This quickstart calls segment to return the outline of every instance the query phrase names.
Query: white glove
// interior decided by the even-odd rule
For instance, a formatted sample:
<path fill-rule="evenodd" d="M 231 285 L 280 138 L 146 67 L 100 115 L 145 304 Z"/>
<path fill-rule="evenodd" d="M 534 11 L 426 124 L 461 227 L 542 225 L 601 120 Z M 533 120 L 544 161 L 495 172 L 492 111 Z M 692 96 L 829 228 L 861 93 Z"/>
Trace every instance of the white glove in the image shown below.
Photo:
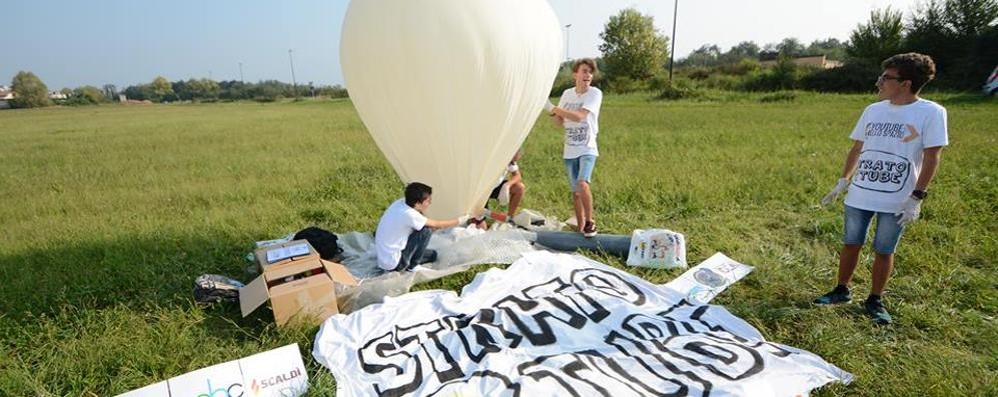
<path fill-rule="evenodd" d="M 471 218 L 470 215 L 466 214 L 461 216 L 460 215 L 457 219 L 459 227 L 460 226 L 466 226 Z"/>
<path fill-rule="evenodd" d="M 820 200 L 821 205 L 826 205 L 830 204 L 835 201 L 837 197 L 841 194 L 848 188 L 849 182 L 848 178 L 840 178 L 834 188 Z"/>
<path fill-rule="evenodd" d="M 551 114 L 555 106 L 550 100 L 547 100 L 544 105 L 544 108 L 545 112 Z"/>
<path fill-rule="evenodd" d="M 901 216 L 897 223 L 903 227 L 919 218 L 920 212 L 920 208 L 922 200 L 917 199 L 909 195 L 904 201 L 901 208 L 895 215 L 899 215 Z"/>

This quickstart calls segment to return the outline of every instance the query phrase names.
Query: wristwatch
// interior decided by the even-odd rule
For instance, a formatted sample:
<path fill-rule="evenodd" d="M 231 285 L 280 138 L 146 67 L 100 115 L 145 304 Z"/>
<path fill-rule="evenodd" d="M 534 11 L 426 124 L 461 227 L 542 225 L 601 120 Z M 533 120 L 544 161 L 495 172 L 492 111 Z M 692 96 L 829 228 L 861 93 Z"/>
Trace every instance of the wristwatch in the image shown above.
<path fill-rule="evenodd" d="M 913 190 L 911 194 L 911 196 L 915 198 L 915 199 L 922 200 L 926 198 L 928 193 L 926 191 L 920 190 Z"/>

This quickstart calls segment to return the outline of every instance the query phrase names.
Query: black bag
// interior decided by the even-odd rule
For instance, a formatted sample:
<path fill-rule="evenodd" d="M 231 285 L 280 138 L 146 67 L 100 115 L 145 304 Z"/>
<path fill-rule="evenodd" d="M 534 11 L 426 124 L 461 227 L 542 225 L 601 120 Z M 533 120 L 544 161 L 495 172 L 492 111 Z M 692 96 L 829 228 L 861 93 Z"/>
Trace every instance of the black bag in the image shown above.
<path fill-rule="evenodd" d="M 307 240 L 310 244 L 319 254 L 322 259 L 333 261 L 337 260 L 343 250 L 338 246 L 337 242 L 338 238 L 336 234 L 317 227 L 309 227 L 296 233 L 292 239 L 299 240 L 303 239 Z"/>

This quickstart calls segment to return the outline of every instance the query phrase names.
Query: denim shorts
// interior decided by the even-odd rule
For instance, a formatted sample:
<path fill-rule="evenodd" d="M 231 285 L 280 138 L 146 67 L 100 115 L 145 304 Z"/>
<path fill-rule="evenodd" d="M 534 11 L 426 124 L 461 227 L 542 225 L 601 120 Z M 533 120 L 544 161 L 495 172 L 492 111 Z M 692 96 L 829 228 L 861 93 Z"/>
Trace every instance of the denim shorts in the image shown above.
<path fill-rule="evenodd" d="M 897 221 L 902 217 L 890 213 L 869 211 L 847 206 L 845 208 L 845 222 L 843 244 L 848 245 L 863 245 L 872 219 L 875 215 L 877 219 L 873 244 L 874 251 L 880 254 L 894 254 L 904 228 Z"/>
<path fill-rule="evenodd" d="M 596 163 L 597 157 L 593 155 L 585 155 L 571 159 L 564 159 L 568 180 L 571 192 L 576 192 L 578 184 L 581 181 L 591 182 L 592 178 L 592 174 Z"/>

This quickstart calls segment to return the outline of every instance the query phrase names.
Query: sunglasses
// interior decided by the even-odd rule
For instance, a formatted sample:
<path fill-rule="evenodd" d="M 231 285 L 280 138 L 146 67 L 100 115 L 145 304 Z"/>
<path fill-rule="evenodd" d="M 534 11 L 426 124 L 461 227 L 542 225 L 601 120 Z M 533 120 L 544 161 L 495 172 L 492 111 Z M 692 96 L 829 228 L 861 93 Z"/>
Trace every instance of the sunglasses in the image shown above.
<path fill-rule="evenodd" d="M 892 76 L 884 74 L 883 74 L 878 77 L 878 82 L 882 82 L 886 80 L 892 80 L 903 81 L 902 77 L 898 76 Z"/>

